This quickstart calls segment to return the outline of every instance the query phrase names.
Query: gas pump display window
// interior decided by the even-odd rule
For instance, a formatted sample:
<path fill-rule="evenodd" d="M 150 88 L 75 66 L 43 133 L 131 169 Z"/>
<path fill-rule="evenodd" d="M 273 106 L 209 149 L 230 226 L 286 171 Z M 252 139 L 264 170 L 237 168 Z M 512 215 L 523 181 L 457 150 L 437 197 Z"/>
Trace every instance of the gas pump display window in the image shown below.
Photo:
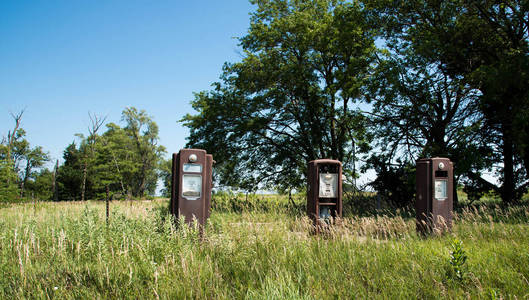
<path fill-rule="evenodd" d="M 185 163 L 187 164 L 183 164 L 183 172 L 200 173 L 202 172 L 202 165 L 200 164 L 193 164 Z"/>
<path fill-rule="evenodd" d="M 182 196 L 188 200 L 196 200 L 200 198 L 201 197 L 202 183 L 202 176 L 200 175 L 183 174 L 182 181 Z"/>
<path fill-rule="evenodd" d="M 447 185 L 448 181 L 446 180 L 435 180 L 435 199 L 440 200 L 446 200 L 448 197 Z"/>
<path fill-rule="evenodd" d="M 322 198 L 336 198 L 338 193 L 338 174 L 334 173 L 324 173 L 319 175 L 319 197 Z"/>

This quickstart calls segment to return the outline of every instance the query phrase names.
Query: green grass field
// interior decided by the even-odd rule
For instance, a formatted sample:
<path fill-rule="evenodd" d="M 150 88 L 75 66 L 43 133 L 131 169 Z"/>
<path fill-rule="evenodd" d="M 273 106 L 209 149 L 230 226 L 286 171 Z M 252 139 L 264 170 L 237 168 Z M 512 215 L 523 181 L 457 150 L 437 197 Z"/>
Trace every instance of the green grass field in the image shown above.
<path fill-rule="evenodd" d="M 327 234 L 312 235 L 310 223 L 300 208 L 290 208 L 287 197 L 262 196 L 247 202 L 243 195 L 238 197 L 217 196 L 213 204 L 214 210 L 202 237 L 196 229 L 185 226 L 174 227 L 166 212 L 167 200 L 122 202 L 112 201 L 110 223 L 106 225 L 104 201 L 70 202 L 4 205 L 0 210 L 0 299 L 81 298 L 179 299 L 184 298 L 261 299 L 435 298 L 446 298 L 529 299 L 529 209 L 528 205 L 508 208 L 495 207 L 467 209 L 457 213 L 452 233 L 426 238 L 416 235 L 414 220 L 402 214 L 364 217 L 347 216 Z M 450 256 L 454 239 L 462 240 L 462 248 L 468 259 L 456 268 Z"/>

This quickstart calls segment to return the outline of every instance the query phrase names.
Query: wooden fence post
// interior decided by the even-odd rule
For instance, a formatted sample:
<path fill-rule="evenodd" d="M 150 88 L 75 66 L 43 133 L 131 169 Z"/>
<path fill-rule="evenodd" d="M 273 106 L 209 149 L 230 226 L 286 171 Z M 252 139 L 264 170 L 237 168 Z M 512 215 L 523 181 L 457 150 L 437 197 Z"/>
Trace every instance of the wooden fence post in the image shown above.
<path fill-rule="evenodd" d="M 109 196 L 109 188 L 107 184 L 106 187 L 106 222 L 108 226 L 109 222 L 109 199 L 110 201 Z"/>

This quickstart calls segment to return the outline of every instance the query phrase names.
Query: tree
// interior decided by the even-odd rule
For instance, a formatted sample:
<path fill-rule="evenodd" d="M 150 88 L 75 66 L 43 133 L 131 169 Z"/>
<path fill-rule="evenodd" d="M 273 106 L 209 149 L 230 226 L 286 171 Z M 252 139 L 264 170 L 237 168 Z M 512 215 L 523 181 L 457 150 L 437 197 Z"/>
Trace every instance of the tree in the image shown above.
<path fill-rule="evenodd" d="M 143 198 L 146 191 L 153 194 L 156 188 L 158 178 L 156 171 L 160 160 L 163 153 L 165 153 L 165 147 L 157 145 L 159 139 L 158 132 L 158 126 L 144 110 L 139 111 L 133 107 L 128 107 L 122 113 L 122 119 L 125 123 L 124 131 L 132 143 L 134 155 L 134 160 L 137 170 L 131 180 L 131 184 L 134 195 Z"/>
<path fill-rule="evenodd" d="M 413 50 L 452 78 L 462 78 L 470 87 L 479 90 L 478 106 L 485 119 L 485 132 L 491 137 L 489 147 L 496 152 L 491 158 L 499 157 L 502 186 L 495 189 L 500 191 L 504 202 L 509 202 L 518 198 L 527 187 L 527 163 L 525 167 L 525 179 L 517 180 L 517 160 L 525 162 L 529 121 L 527 117 L 529 82 L 529 76 L 526 71 L 529 66 L 529 35 L 528 30 L 529 18 L 528 7 L 524 1 L 475 1 L 471 0 L 431 1 L 418 0 L 402 2 L 380 0 L 366 1 L 368 7 L 375 7 L 374 15 L 383 17 L 387 38 L 391 40 L 400 40 L 409 44 Z M 491 187 L 480 176 L 473 176 L 476 181 Z"/>
<path fill-rule="evenodd" d="M 244 57 L 241 62 L 225 65 L 221 79 L 223 83 L 215 83 L 213 91 L 197 93 L 192 104 L 198 115 L 185 115 L 182 121 L 191 130 L 187 146 L 203 148 L 214 155 L 217 162 L 216 169 L 222 184 L 250 190 L 266 187 L 284 189 L 303 186 L 307 162 L 319 158 L 333 158 L 343 162 L 347 173 L 354 175 L 355 150 L 366 146 L 363 123 L 364 118 L 354 107 L 374 56 L 374 37 L 360 4 L 325 0 L 301 1 L 275 0 L 271 1 L 252 1 L 258 8 L 252 15 L 248 34 L 239 40 L 244 52 Z"/>
<path fill-rule="evenodd" d="M 26 133 L 21 126 L 23 111 L 17 114 L 11 114 L 15 123 L 14 128 L 8 132 L 7 137 L 3 138 L 0 144 L 0 157 L 2 172 L 1 178 L 5 181 L 1 189 L 3 190 L 7 200 L 12 202 L 13 198 L 9 200 L 7 196 L 14 197 L 14 191 L 20 198 L 24 197 L 25 188 L 29 180 L 34 178 L 36 168 L 40 168 L 49 158 L 47 153 L 39 146 L 31 148 L 30 144 L 25 137 Z"/>
<path fill-rule="evenodd" d="M 461 176 L 477 173 L 485 167 L 490 165 L 490 149 L 488 145 L 478 101 L 479 93 L 460 77 L 451 77 L 435 63 L 430 62 L 414 50 L 409 43 L 398 39 L 387 43 L 378 60 L 376 71 L 372 75 L 366 88 L 365 97 L 368 103 L 372 104 L 372 110 L 368 113 L 370 117 L 370 129 L 375 137 L 374 147 L 377 151 L 372 153 L 367 166 L 376 169 L 379 176 L 374 184 L 380 188 L 379 192 L 391 190 L 395 185 L 396 173 L 408 174 L 417 159 L 424 157 L 450 157 L 455 164 L 455 183 L 457 184 Z M 401 190 L 414 191 L 414 183 L 406 178 L 400 183 L 410 185 L 406 187 L 397 187 Z M 408 198 L 398 200 L 406 204 L 413 199 L 413 192 L 406 194 Z M 457 193 L 453 194 L 457 203 Z"/>
<path fill-rule="evenodd" d="M 98 137 L 97 133 L 105 121 L 107 117 L 101 117 L 89 113 L 90 122 L 90 126 L 88 128 L 89 135 L 85 138 L 82 134 L 77 134 L 82 140 L 81 148 L 83 152 L 83 173 L 81 189 L 81 201 L 85 200 L 86 187 L 86 183 L 89 171 L 89 167 L 91 169 L 94 158 L 94 148 L 96 144 Z"/>
<path fill-rule="evenodd" d="M 17 173 L 15 170 L 15 163 L 12 155 L 14 146 L 18 138 L 19 138 L 23 131 L 19 129 L 21 118 L 23 111 L 19 115 L 12 115 L 15 121 L 15 125 L 13 130 L 8 132 L 7 137 L 3 137 L 0 146 L 0 201 L 7 202 L 13 201 L 18 194 L 18 187 L 16 183 L 17 179 Z"/>
<path fill-rule="evenodd" d="M 171 183 L 172 175 L 172 158 L 166 160 L 162 160 L 160 163 L 159 170 L 159 176 L 160 176 L 163 183 L 164 188 L 161 191 L 163 197 L 167 197 L 167 198 L 171 197 L 171 189 L 172 181 Z"/>
<path fill-rule="evenodd" d="M 440 54 L 441 59 L 448 69 L 456 74 L 463 74 L 472 79 L 474 86 L 482 92 L 480 105 L 486 119 L 486 125 L 498 135 L 495 144 L 499 146 L 502 159 L 502 185 L 499 189 L 501 193 L 503 201 L 508 202 L 519 199 L 527 189 L 529 176 L 528 136 L 529 126 L 529 120 L 526 115 L 529 111 L 529 75 L 527 71 L 529 67 L 529 7 L 525 1 L 467 1 L 463 2 L 465 10 L 459 18 L 457 29 L 466 34 L 466 45 L 461 43 L 453 37 L 449 37 L 448 42 L 460 49 L 464 46 L 470 53 L 456 54 L 453 50 L 443 49 Z M 525 170 L 519 170 L 517 161 L 525 164 Z"/>
<path fill-rule="evenodd" d="M 106 131 L 101 134 L 97 133 L 106 119 L 90 114 L 91 124 L 88 137 L 78 134 L 80 142 L 78 147 L 74 142 L 67 147 L 64 152 L 64 163 L 58 170 L 57 178 L 61 199 L 87 199 L 105 196 L 107 187 L 111 193 L 131 194 L 137 197 L 143 197 L 146 192 L 151 194 L 155 192 L 157 181 L 157 170 L 160 159 L 165 150 L 162 146 L 158 146 L 158 126 L 144 110 L 140 111 L 133 107 L 124 109 L 122 119 L 127 125 L 123 128 L 113 122 L 106 125 Z"/>
<path fill-rule="evenodd" d="M 60 161 L 56 160 L 56 163 L 52 173 L 52 179 L 51 181 L 52 187 L 53 201 L 58 201 L 59 199 L 59 192 L 57 179 L 57 175 L 59 168 L 59 162 Z"/>
<path fill-rule="evenodd" d="M 15 125 L 13 130 L 8 132 L 7 138 L 6 157 L 8 163 L 13 162 L 13 156 L 14 156 L 13 152 L 18 140 L 23 136 L 25 135 L 25 132 L 21 129 L 19 128 L 20 126 L 22 116 L 24 112 L 24 110 L 23 110 L 17 114 L 11 114 L 15 122 Z"/>
<path fill-rule="evenodd" d="M 13 201 L 18 194 L 18 188 L 15 182 L 17 178 L 17 174 L 14 171 L 10 162 L 4 158 L 0 158 L 0 202 L 9 202 Z"/>
<path fill-rule="evenodd" d="M 29 179 L 34 179 L 36 175 L 35 168 L 39 168 L 43 166 L 49 159 L 49 154 L 43 151 L 42 146 L 38 146 L 30 150 L 29 148 L 23 155 L 25 162 L 25 166 L 21 174 L 21 181 L 20 196 L 23 197 L 25 188 L 27 185 Z"/>
<path fill-rule="evenodd" d="M 81 189 L 83 178 L 83 155 L 74 142 L 73 142 L 64 150 L 63 155 L 64 163 L 58 168 L 56 178 L 56 189 L 58 189 L 58 199 L 63 200 L 79 200 L 81 196 Z M 91 182 L 89 177 L 86 182 L 89 189 L 91 186 Z"/>
<path fill-rule="evenodd" d="M 29 150 L 29 142 L 24 138 L 26 134 L 25 130 L 20 127 L 21 123 L 22 116 L 24 111 L 19 112 L 21 113 L 15 114 L 11 114 L 15 123 L 13 130 L 8 131 L 7 138 L 2 139 L 4 145 L 2 154 L 1 154 L 7 165 L 12 166 L 14 173 L 18 175 L 21 171 L 21 164 L 24 160 L 24 156 Z M 18 183 L 21 182 L 17 176 L 15 181 L 11 181 L 10 177 L 7 178 L 7 185 Z"/>
<path fill-rule="evenodd" d="M 33 197 L 44 200 L 52 200 L 54 195 L 53 186 L 53 172 L 45 168 L 43 168 L 36 172 L 32 175 L 33 179 L 29 181 L 25 184 L 26 192 L 29 196 L 29 193 Z"/>
<path fill-rule="evenodd" d="M 109 186 L 109 190 L 113 193 L 118 192 L 123 195 L 127 195 L 134 180 L 134 176 L 138 170 L 135 161 L 136 154 L 134 151 L 134 145 L 131 138 L 126 134 L 125 130 L 121 128 L 115 123 L 109 123 L 107 126 L 107 131 L 101 135 L 100 140 L 95 150 L 96 154 L 96 176 L 97 186 L 102 187 Z M 101 190 L 100 192 L 105 192 Z"/>

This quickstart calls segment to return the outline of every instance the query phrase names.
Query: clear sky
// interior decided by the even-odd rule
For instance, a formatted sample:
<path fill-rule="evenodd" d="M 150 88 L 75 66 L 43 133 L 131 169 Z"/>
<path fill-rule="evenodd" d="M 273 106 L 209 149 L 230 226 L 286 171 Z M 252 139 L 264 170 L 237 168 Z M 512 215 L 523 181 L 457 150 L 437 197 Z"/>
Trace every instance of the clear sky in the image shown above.
<path fill-rule="evenodd" d="M 190 103 L 194 92 L 210 89 L 211 83 L 218 80 L 224 62 L 234 62 L 242 59 L 236 38 L 246 34 L 249 23 L 249 14 L 254 8 L 247 0 L 167 1 L 57 1 L 51 0 L 21 1 L 0 1 L 0 135 L 4 137 L 14 124 L 10 114 L 26 109 L 21 122 L 31 146 L 41 145 L 53 158 L 62 160 L 62 152 L 75 138 L 76 133 L 86 134 L 89 123 L 88 112 L 107 117 L 107 121 L 119 123 L 122 110 L 130 105 L 146 111 L 160 127 L 160 143 L 171 153 L 183 148 L 188 131 L 178 121 L 187 113 L 193 113 Z"/>

